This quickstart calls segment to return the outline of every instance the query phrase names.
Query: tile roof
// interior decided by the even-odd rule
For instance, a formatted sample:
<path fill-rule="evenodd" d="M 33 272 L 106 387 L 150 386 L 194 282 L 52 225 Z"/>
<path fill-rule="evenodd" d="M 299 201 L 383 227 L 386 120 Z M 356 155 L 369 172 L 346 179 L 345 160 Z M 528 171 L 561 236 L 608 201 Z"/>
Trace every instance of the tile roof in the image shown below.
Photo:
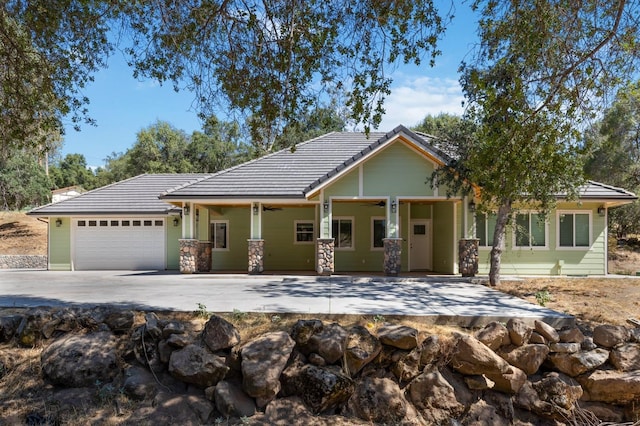
<path fill-rule="evenodd" d="M 583 200 L 587 200 L 591 199 L 596 200 L 635 200 L 639 198 L 633 193 L 624 189 L 601 183 L 589 180 L 586 184 L 582 185 L 579 189 L 579 198 Z"/>
<path fill-rule="evenodd" d="M 180 211 L 180 209 L 159 199 L 159 194 L 168 189 L 210 175 L 204 174 L 144 174 L 90 191 L 73 198 L 33 209 L 27 214 L 37 216 L 92 215 L 125 215 L 166 214 Z"/>
<path fill-rule="evenodd" d="M 163 193 L 162 198 L 173 199 L 224 198 L 248 198 L 253 197 L 276 198 L 304 198 L 306 193 L 324 182 L 383 145 L 401 132 L 443 162 L 447 161 L 446 155 L 429 144 L 427 135 L 418 135 L 403 126 L 399 126 L 391 132 L 371 132 L 367 135 L 359 132 L 333 132 L 300 144 L 293 149 L 286 149 L 217 173 L 190 184 Z"/>

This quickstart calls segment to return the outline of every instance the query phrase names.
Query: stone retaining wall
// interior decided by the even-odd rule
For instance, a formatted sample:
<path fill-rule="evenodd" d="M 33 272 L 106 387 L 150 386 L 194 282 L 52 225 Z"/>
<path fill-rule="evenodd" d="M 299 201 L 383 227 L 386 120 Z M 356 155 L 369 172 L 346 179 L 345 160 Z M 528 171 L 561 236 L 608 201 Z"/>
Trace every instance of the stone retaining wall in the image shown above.
<path fill-rule="evenodd" d="M 395 424 L 418 425 L 447 424 L 583 424 L 580 420 L 589 419 L 589 425 L 640 421 L 640 328 L 600 325 L 592 329 L 571 327 L 558 330 L 538 320 L 532 327 L 515 318 L 505 325 L 496 322 L 476 331 L 458 332 L 448 335 L 426 334 L 403 324 L 365 322 L 348 327 L 315 319 L 299 320 L 287 331 L 273 331 L 242 342 L 236 326 L 214 314 L 200 330 L 189 329 L 189 322 L 161 319 L 153 313 L 147 313 L 143 324 L 134 325 L 135 312 L 104 308 L 88 310 L 69 308 L 56 311 L 36 310 L 0 317 L 0 341 L 28 347 L 44 347 L 40 366 L 51 389 L 81 388 L 90 393 L 97 382 L 121 390 L 132 401 L 141 401 L 139 410 L 132 409 L 130 420 L 161 424 L 163 418 L 173 418 L 174 424 L 212 424 L 223 418 L 230 424 L 307 424 L 328 425 L 337 423 L 336 414 L 362 424 Z M 10 359 L 0 356 L 0 366 L 11 372 Z M 55 395 L 47 397 L 55 408 Z M 84 326 L 93 331 L 82 332 Z M 278 314 L 271 321 L 280 321 Z"/>
<path fill-rule="evenodd" d="M 48 257 L 45 255 L 0 255 L 0 269 L 47 269 L 48 265 Z"/>

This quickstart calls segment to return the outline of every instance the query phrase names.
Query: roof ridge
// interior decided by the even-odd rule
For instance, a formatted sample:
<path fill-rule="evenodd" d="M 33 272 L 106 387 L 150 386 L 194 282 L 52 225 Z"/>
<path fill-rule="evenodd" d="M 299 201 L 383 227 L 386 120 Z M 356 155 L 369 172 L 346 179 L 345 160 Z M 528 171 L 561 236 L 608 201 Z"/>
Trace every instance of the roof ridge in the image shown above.
<path fill-rule="evenodd" d="M 629 195 L 636 196 L 636 194 L 623 188 L 608 184 L 607 184 L 589 179 L 588 178 L 587 182 L 594 185 L 619 192 Z"/>

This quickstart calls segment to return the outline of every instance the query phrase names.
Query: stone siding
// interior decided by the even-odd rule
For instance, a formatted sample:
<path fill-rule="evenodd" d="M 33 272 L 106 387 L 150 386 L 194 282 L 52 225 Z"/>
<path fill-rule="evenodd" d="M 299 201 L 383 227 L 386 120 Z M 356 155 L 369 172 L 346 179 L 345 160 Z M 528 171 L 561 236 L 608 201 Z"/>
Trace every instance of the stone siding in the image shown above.
<path fill-rule="evenodd" d="M 212 268 L 212 243 L 207 241 L 200 241 L 198 244 L 198 249 L 197 272 L 210 272 Z"/>
<path fill-rule="evenodd" d="M 384 250 L 384 261 L 383 270 L 386 276 L 397 276 L 401 271 L 401 264 L 402 242 L 402 238 L 383 238 Z"/>
<path fill-rule="evenodd" d="M 335 271 L 334 256 L 334 247 L 335 241 L 333 238 L 325 239 L 321 238 L 317 240 L 317 271 L 318 275 L 322 275 L 326 276 L 331 275 Z"/>
<path fill-rule="evenodd" d="M 459 270 L 463 277 L 474 277 L 478 272 L 478 251 L 479 239 L 461 239 L 459 242 Z"/>
<path fill-rule="evenodd" d="M 180 256 L 179 260 L 180 264 L 180 272 L 184 274 L 189 274 L 197 272 L 198 246 L 199 241 L 194 239 L 179 239 L 180 251 Z"/>
<path fill-rule="evenodd" d="M 45 255 L 0 255 L 0 269 L 48 269 L 48 257 Z"/>
<path fill-rule="evenodd" d="M 264 270 L 264 239 L 248 239 L 248 274 L 261 274 Z"/>

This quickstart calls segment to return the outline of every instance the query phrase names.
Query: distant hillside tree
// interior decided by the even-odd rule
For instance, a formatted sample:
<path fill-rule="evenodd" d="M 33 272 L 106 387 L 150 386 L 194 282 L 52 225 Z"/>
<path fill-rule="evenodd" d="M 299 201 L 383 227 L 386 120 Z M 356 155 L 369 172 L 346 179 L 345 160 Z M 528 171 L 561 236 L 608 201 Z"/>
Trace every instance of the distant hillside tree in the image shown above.
<path fill-rule="evenodd" d="M 4 210 L 20 210 L 27 207 L 37 206 L 49 202 L 51 193 L 51 183 L 43 167 L 39 164 L 37 155 L 21 150 L 16 150 L 14 154 L 5 159 L 0 160 L 0 207 Z"/>
<path fill-rule="evenodd" d="M 62 188 L 79 185 L 88 190 L 95 189 L 97 182 L 95 174 L 88 166 L 84 155 L 80 154 L 67 154 L 63 159 L 49 167 L 49 175 L 52 183 L 55 188 Z"/>

